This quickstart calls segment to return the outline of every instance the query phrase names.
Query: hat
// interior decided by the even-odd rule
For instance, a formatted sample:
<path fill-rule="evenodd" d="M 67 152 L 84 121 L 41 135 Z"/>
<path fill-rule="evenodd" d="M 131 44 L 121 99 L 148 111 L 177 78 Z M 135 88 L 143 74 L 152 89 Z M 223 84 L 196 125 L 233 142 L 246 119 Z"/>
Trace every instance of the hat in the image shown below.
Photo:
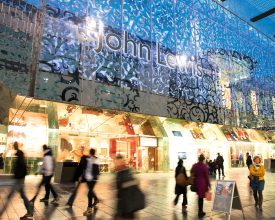
<path fill-rule="evenodd" d="M 255 157 L 254 155 L 253 161 L 254 163 L 256 159 L 259 158 L 260 162 L 260 164 L 262 160 L 260 156 L 256 155 Z"/>

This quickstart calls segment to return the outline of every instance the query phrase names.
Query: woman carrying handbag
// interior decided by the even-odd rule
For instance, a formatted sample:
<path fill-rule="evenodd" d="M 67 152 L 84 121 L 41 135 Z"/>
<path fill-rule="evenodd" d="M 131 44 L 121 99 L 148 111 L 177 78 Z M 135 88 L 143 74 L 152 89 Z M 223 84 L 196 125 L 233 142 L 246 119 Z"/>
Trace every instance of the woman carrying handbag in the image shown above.
<path fill-rule="evenodd" d="M 255 156 L 253 159 L 253 164 L 251 164 L 249 168 L 251 177 L 251 186 L 253 190 L 253 193 L 255 201 L 255 207 L 259 206 L 259 210 L 262 211 L 262 208 L 263 196 L 262 192 L 264 188 L 265 182 L 264 177 L 265 173 L 265 169 L 263 164 L 261 164 L 261 159 L 259 156 Z"/>
<path fill-rule="evenodd" d="M 183 195 L 182 210 L 185 211 L 187 207 L 187 179 L 188 179 L 185 167 L 183 165 L 183 161 L 181 158 L 178 162 L 178 166 L 176 167 L 175 174 L 176 182 L 175 191 L 176 197 L 174 200 L 174 205 L 177 205 L 179 197 L 181 194 Z"/>

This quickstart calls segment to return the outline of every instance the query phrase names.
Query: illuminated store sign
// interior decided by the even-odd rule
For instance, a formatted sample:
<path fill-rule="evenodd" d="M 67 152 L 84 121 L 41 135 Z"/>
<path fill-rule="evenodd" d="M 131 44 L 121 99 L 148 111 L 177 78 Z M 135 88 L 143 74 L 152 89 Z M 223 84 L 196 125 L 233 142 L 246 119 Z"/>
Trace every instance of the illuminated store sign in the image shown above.
<path fill-rule="evenodd" d="M 180 68 L 178 69 L 184 70 L 188 68 L 193 68 L 195 64 L 193 60 L 189 60 L 187 56 L 178 54 L 176 55 L 169 52 L 163 53 L 162 46 L 158 43 L 156 43 L 156 51 L 155 55 L 152 51 L 152 46 L 141 42 L 136 42 L 132 39 L 130 39 L 128 31 L 123 31 L 123 37 L 115 33 L 104 33 L 104 26 L 100 21 L 98 27 L 94 19 L 89 19 L 89 23 L 86 23 L 86 29 L 87 35 L 92 36 L 88 41 L 95 41 L 97 44 L 94 50 L 97 54 L 101 52 L 105 46 L 109 49 L 114 51 L 118 51 L 122 50 L 126 54 L 130 54 L 134 57 L 145 60 L 147 63 L 154 59 L 153 56 L 155 56 L 156 62 L 157 64 L 173 69 Z"/>

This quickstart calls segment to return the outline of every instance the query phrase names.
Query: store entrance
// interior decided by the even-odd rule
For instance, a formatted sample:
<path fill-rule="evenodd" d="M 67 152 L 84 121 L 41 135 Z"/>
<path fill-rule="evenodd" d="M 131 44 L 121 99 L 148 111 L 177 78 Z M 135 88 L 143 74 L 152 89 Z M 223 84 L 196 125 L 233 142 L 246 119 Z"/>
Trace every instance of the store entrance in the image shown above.
<path fill-rule="evenodd" d="M 231 167 L 236 167 L 234 168 L 242 167 L 246 166 L 246 153 L 249 153 L 249 155 L 254 155 L 255 149 L 254 145 L 249 143 L 237 143 L 234 145 L 232 145 L 230 149 L 231 153 Z"/>
<path fill-rule="evenodd" d="M 157 158 L 158 160 L 157 154 L 158 156 L 157 152 L 157 148 L 155 147 L 148 147 L 148 167 L 149 171 L 157 171 L 158 169 L 158 163 Z"/>

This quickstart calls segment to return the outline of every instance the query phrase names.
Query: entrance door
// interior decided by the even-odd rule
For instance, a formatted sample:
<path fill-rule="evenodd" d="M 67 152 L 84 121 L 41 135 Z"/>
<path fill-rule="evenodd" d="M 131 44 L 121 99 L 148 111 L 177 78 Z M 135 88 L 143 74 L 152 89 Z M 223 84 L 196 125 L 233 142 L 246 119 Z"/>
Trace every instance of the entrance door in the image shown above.
<path fill-rule="evenodd" d="M 156 171 L 158 170 L 157 165 L 158 164 L 157 157 L 157 148 L 155 147 L 148 147 L 148 165 L 149 171 Z"/>

